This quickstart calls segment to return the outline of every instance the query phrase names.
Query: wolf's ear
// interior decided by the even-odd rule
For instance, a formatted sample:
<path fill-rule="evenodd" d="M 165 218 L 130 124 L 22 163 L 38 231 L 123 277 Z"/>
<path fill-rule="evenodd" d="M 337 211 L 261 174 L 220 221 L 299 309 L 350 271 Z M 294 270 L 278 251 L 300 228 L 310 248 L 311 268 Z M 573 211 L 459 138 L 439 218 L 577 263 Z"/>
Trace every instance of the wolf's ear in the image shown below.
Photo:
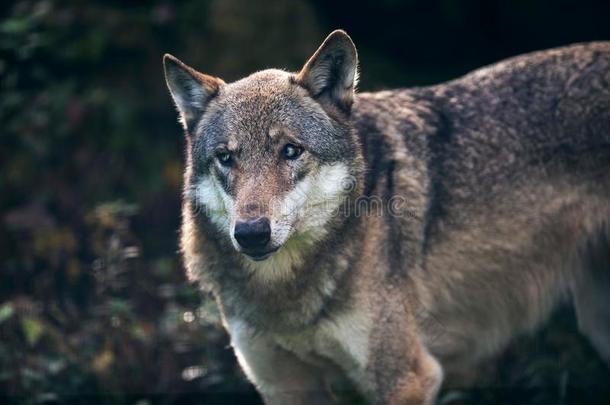
<path fill-rule="evenodd" d="M 350 37 L 342 30 L 335 30 L 328 36 L 314 54 L 310 57 L 296 77 L 296 82 L 308 89 L 312 96 L 322 102 L 330 102 L 345 112 L 349 112 L 353 101 L 354 91 L 357 81 L 357 71 L 358 59 L 356 49 Z"/>
<path fill-rule="evenodd" d="M 221 79 L 203 74 L 188 66 L 172 55 L 165 54 L 163 58 L 164 70 L 166 82 L 172 97 L 180 114 L 180 120 L 185 130 L 190 134 L 198 120 L 201 116 L 207 104 L 218 92 L 220 88 L 224 83 Z"/>

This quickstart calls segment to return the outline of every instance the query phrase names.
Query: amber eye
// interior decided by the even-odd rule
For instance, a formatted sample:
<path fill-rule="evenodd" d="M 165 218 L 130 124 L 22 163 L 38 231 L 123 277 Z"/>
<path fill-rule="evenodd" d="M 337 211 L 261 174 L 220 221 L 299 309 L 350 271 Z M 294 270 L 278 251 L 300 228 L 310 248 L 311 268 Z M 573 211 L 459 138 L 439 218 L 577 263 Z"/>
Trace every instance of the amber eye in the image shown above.
<path fill-rule="evenodd" d="M 292 144 L 289 143 L 284 146 L 283 150 L 283 154 L 286 159 L 295 159 L 299 157 L 302 153 L 303 149 L 300 147 L 296 145 Z"/>
<path fill-rule="evenodd" d="M 216 154 L 216 156 L 220 164 L 224 166 L 231 166 L 233 159 L 231 153 L 227 151 L 221 151 Z"/>

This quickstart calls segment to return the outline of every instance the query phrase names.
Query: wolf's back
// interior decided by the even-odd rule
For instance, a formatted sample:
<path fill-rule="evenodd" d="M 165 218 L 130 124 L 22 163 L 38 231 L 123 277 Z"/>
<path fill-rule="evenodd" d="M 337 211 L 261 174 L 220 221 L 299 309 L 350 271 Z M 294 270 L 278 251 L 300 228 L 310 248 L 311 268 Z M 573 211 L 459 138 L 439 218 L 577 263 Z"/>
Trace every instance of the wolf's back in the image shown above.
<path fill-rule="evenodd" d="M 485 207 L 502 205 L 515 189 L 533 190 L 538 187 L 574 184 L 589 184 L 603 192 L 610 189 L 610 42 L 595 42 L 536 52 L 513 58 L 476 70 L 458 79 L 435 86 L 360 94 L 354 110 L 354 122 L 360 134 L 369 168 L 368 189 L 372 193 L 392 193 L 402 195 L 413 201 L 410 212 L 422 217 L 412 220 L 411 229 L 426 221 L 424 215 L 449 216 L 454 224 L 470 220 L 474 211 Z M 388 192 L 388 183 L 395 189 Z"/>
<path fill-rule="evenodd" d="M 524 55 L 475 71 L 460 79 L 433 88 L 434 102 L 445 126 L 445 136 L 434 139 L 435 149 L 441 152 L 445 175 L 454 181 L 455 186 L 477 185 L 476 192 L 490 192 L 513 181 L 523 183 L 545 177 L 544 181 L 567 175 L 588 181 L 603 172 L 610 173 L 610 42 L 582 44 Z"/>

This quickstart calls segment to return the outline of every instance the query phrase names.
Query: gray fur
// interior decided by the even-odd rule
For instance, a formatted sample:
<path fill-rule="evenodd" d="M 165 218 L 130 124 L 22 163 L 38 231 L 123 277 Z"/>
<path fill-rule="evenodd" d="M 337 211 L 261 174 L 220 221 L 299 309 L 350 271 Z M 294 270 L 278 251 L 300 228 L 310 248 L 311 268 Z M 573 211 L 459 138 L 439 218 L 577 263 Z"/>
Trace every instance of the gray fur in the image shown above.
<path fill-rule="evenodd" d="M 274 70 L 260 72 L 232 84 L 222 84 L 201 110 L 194 126 L 185 126 L 188 141 L 181 249 L 189 275 L 215 295 L 242 366 L 269 403 L 331 403 L 327 382 L 348 379 L 374 403 L 431 403 L 443 376 L 471 366 L 504 348 L 513 336 L 535 329 L 560 302 L 574 301 L 581 328 L 607 362 L 610 357 L 610 240 L 610 42 L 581 44 L 516 57 L 476 71 L 454 81 L 434 86 L 354 95 L 356 50 L 344 32 L 334 32 L 298 74 Z M 361 198 L 378 198 L 384 203 L 381 215 L 336 215 L 320 223 L 321 235 L 302 244 L 300 260 L 287 261 L 286 277 L 273 279 L 260 274 L 266 267 L 252 267 L 232 245 L 229 237 L 193 197 L 192 189 L 201 179 L 216 178 L 235 205 L 264 204 L 279 196 L 284 196 L 318 173 L 335 173 L 332 165 L 346 167 L 354 185 L 338 195 L 351 210 Z M 287 163 L 277 159 L 276 139 L 294 138 L 308 150 L 299 160 Z M 213 160 L 218 143 L 235 146 L 239 165 L 225 174 Z M 297 221 L 276 256 L 301 236 Z M 398 215 L 390 215 L 386 203 L 396 196 L 403 198 Z M 314 63 L 317 55 L 332 55 L 325 63 Z"/>

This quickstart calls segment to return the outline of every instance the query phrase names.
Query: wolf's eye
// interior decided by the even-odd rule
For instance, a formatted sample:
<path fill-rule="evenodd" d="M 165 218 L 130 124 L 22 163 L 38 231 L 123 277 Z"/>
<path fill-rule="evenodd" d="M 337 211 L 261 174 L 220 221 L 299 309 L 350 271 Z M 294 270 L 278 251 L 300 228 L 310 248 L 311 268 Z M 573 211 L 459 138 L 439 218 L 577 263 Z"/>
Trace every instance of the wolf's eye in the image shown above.
<path fill-rule="evenodd" d="M 231 153 L 226 151 L 221 151 L 223 152 L 218 152 L 216 156 L 220 164 L 224 166 L 230 166 L 232 163 L 232 158 Z"/>
<path fill-rule="evenodd" d="M 283 154 L 286 159 L 295 159 L 300 156 L 303 150 L 302 148 L 296 145 L 292 144 L 289 143 L 284 146 L 283 150 Z"/>

